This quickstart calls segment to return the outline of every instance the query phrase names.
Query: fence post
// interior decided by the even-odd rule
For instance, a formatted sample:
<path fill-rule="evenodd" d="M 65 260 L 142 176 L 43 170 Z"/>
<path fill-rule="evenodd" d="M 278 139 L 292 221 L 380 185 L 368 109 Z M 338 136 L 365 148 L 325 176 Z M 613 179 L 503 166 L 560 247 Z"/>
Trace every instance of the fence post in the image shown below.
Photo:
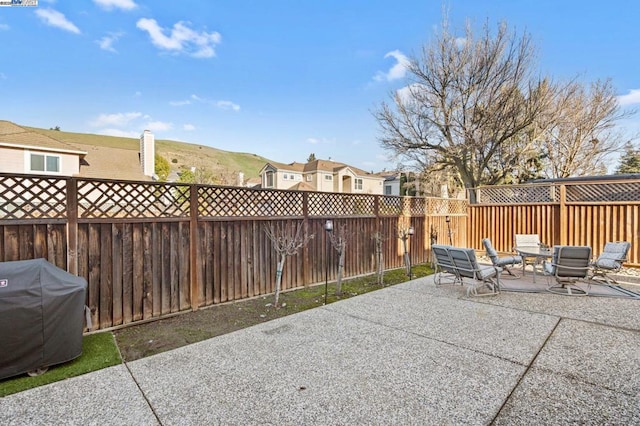
<path fill-rule="evenodd" d="M 559 187 L 559 219 L 558 223 L 559 227 L 559 234 L 560 238 L 559 245 L 568 245 L 567 224 L 567 220 L 566 193 L 566 187 L 563 183 Z"/>
<path fill-rule="evenodd" d="M 199 295 L 200 295 L 199 289 L 198 270 L 199 266 L 198 257 L 199 240 L 198 233 L 198 193 L 196 184 L 192 184 L 189 186 L 190 192 L 190 300 L 192 312 L 198 310 L 200 301 Z"/>
<path fill-rule="evenodd" d="M 77 275 L 78 273 L 78 213 L 77 190 L 77 180 L 74 178 L 68 178 L 66 181 L 67 227 L 67 271 L 72 274 Z"/>

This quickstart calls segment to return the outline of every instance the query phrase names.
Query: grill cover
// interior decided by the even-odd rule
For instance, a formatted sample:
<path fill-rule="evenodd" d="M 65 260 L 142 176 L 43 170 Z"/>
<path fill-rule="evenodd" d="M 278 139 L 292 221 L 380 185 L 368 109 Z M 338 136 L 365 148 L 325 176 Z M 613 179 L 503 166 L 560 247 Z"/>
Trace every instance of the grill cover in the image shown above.
<path fill-rule="evenodd" d="M 79 356 L 82 352 L 83 316 L 87 283 L 83 278 L 71 274 L 42 259 L 20 261 L 0 262 L 0 379 L 20 374 L 40 368 L 69 361 Z"/>

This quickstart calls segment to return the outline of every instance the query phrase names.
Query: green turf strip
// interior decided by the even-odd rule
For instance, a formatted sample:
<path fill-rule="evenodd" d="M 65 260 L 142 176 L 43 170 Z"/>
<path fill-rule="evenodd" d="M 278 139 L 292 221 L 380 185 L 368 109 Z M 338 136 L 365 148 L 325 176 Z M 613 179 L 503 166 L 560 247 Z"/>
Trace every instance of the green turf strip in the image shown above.
<path fill-rule="evenodd" d="M 0 397 L 4 396 L 83 374 L 122 363 L 121 358 L 112 333 L 108 332 L 83 336 L 83 347 L 81 356 L 67 363 L 51 366 L 47 372 L 37 377 L 30 377 L 26 375 L 17 376 L 0 381 Z"/>

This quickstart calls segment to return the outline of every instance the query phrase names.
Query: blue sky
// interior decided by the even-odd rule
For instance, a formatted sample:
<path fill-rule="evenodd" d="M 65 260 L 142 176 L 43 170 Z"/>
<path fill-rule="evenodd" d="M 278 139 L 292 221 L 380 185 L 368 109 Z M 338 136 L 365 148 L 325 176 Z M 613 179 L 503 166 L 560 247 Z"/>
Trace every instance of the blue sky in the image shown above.
<path fill-rule="evenodd" d="M 39 0 L 37 7 L 0 7 L 0 95 L 0 118 L 24 125 L 47 128 L 59 126 L 66 131 L 138 137 L 144 128 L 152 130 L 158 139 L 180 140 L 232 151 L 255 153 L 280 162 L 305 161 L 310 153 L 376 172 L 397 165 L 378 145 L 379 129 L 370 112 L 405 84 L 402 62 L 431 40 L 442 19 L 443 6 L 448 10 L 450 24 L 461 31 L 467 18 L 478 27 L 487 21 L 494 27 L 503 19 L 518 32 L 529 31 L 538 47 L 540 71 L 560 79 L 578 76 L 582 79 L 610 78 L 626 108 L 640 103 L 640 2 L 617 0 L 603 2 L 564 0 L 460 0 L 440 1 L 324 0 L 226 0 L 179 1 L 121 0 L 51 1 Z M 621 124 L 630 132 L 640 132 L 640 116 Z"/>

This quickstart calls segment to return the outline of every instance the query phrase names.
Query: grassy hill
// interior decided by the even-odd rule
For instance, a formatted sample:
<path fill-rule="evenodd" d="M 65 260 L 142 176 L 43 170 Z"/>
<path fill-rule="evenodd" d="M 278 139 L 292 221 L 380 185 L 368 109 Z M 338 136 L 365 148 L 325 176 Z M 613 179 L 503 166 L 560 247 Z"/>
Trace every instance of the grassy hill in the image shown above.
<path fill-rule="evenodd" d="M 155 139 L 156 153 L 167 159 L 173 171 L 177 172 L 194 167 L 205 167 L 214 174 L 229 175 L 243 172 L 246 179 L 257 177 L 260 170 L 270 160 L 255 154 L 226 151 L 207 146 L 169 140 Z M 22 126 L 26 129 L 43 134 L 63 142 L 74 144 L 97 145 L 139 151 L 139 139 L 135 138 L 120 137 L 51 130 Z"/>

